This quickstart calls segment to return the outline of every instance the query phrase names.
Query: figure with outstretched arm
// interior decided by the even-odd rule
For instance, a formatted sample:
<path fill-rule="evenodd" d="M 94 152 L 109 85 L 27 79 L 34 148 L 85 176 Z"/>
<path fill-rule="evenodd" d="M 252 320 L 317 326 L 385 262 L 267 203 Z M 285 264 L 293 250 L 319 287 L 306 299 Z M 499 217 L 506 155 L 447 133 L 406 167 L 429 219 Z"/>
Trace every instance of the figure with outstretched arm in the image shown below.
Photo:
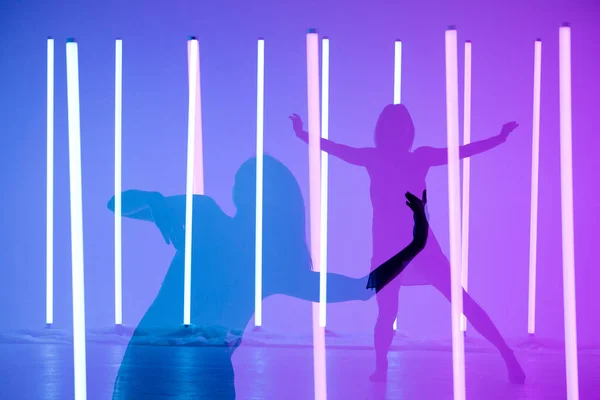
<path fill-rule="evenodd" d="M 174 244 L 176 251 L 157 296 L 137 327 L 124 356 L 115 384 L 113 399 L 139 398 L 143 394 L 159 392 L 172 397 L 183 396 L 229 400 L 235 398 L 234 375 L 230 357 L 242 341 L 243 332 L 254 312 L 255 187 L 256 159 L 250 159 L 241 166 L 236 175 L 233 196 L 236 212 L 234 216 L 227 216 L 212 198 L 201 195 L 193 195 L 191 327 L 182 327 L 183 305 L 185 234 L 185 195 L 165 196 L 159 193 L 131 190 L 122 193 L 123 217 L 152 222 L 157 226 L 166 244 Z M 306 240 L 305 206 L 300 187 L 290 171 L 280 162 L 269 156 L 263 156 L 263 298 L 281 294 L 313 302 L 319 302 L 320 273 L 313 271 Z M 356 278 L 328 272 L 328 302 L 366 301 L 392 284 L 397 276 L 405 273 L 409 264 L 427 244 L 429 228 L 425 212 L 426 192 L 421 199 L 408 192 L 396 199 L 397 206 L 408 210 L 414 221 L 411 238 L 398 253 L 392 255 L 364 277 Z M 192 367 L 182 363 L 178 351 L 167 348 L 158 350 L 153 346 L 139 346 L 135 344 L 160 341 L 164 337 L 171 341 L 183 334 L 187 342 L 199 330 L 222 331 L 229 344 L 222 350 L 213 347 L 203 350 L 202 359 Z M 107 207 L 114 211 L 114 199 L 110 199 Z M 398 226 L 403 230 L 411 231 L 410 227 Z M 192 373 L 198 380 L 190 380 Z M 399 204 L 404 197 L 406 205 Z M 152 365 L 151 370 L 143 365 Z"/>
<path fill-rule="evenodd" d="M 421 193 L 426 187 L 426 176 L 431 167 L 447 164 L 447 148 L 422 147 L 412 150 L 415 130 L 411 116 L 403 104 L 385 106 L 376 123 L 374 138 L 375 147 L 355 148 L 326 139 L 321 139 L 321 150 L 352 165 L 364 167 L 370 178 L 370 194 L 373 210 L 372 232 L 373 248 L 371 268 L 375 268 L 395 254 L 410 240 L 405 229 L 399 229 L 400 225 L 409 227 L 412 218 L 410 214 L 394 205 L 394 200 L 403 192 Z M 388 366 L 387 355 L 393 340 L 393 325 L 398 315 L 398 299 L 400 286 L 431 285 L 450 301 L 450 274 L 449 261 L 443 253 L 434 234 L 430 231 L 427 246 L 398 278 L 377 294 L 378 316 L 374 331 L 376 358 L 375 372 L 370 376 L 372 381 L 386 381 Z M 514 383 L 524 383 L 525 375 L 517 359 L 488 315 L 471 297 L 468 293 L 464 292 L 463 297 L 464 314 L 475 329 L 498 349 L 506 364 L 509 380 Z M 459 148 L 459 158 L 467 158 L 489 151 L 505 143 L 510 135 L 519 126 L 515 121 L 503 125 L 499 133 L 486 139 L 470 143 Z M 309 136 L 303 128 L 302 120 L 296 113 L 290 117 L 295 135 L 307 144 Z"/>
<path fill-rule="evenodd" d="M 376 293 L 380 291 L 404 270 L 410 262 L 426 245 L 429 227 L 425 212 L 426 196 L 424 191 L 422 200 L 407 191 L 406 196 L 406 205 L 414 212 L 414 220 L 413 239 L 405 248 L 367 275 L 361 278 L 353 278 L 334 273 L 327 273 L 328 291 L 327 301 L 333 303 L 369 299 Z M 138 190 L 129 190 L 122 193 L 123 211 L 122 215 L 128 218 L 141 220 L 154 223 L 160 231 L 166 244 L 172 244 L 177 250 L 184 242 L 184 227 L 180 221 L 184 220 L 185 206 L 185 195 L 165 197 L 158 192 L 149 192 Z M 292 280 L 283 279 L 279 284 L 278 293 L 305 300 L 315 302 L 319 301 L 320 272 L 308 271 Z M 114 212 L 114 196 L 108 203 L 108 209 Z M 204 200 L 210 198 L 200 195 L 195 195 L 195 200 Z"/>

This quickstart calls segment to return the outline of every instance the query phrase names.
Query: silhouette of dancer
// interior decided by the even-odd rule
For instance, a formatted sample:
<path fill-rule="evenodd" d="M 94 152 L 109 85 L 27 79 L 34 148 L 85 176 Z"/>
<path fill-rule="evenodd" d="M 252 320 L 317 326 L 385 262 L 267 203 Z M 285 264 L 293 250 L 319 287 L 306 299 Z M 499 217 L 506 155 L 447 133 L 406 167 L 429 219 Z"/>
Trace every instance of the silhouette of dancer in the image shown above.
<path fill-rule="evenodd" d="M 415 133 L 412 119 L 405 105 L 389 105 L 384 108 L 376 124 L 374 137 L 375 148 L 355 148 L 321 138 L 322 150 L 350 164 L 365 167 L 370 178 L 370 194 L 373 210 L 372 236 L 373 244 L 372 268 L 376 267 L 410 240 L 407 231 L 397 227 L 409 224 L 411 216 L 403 209 L 395 206 L 395 199 L 405 191 L 419 193 L 426 188 L 426 175 L 431 167 L 447 164 L 447 148 L 421 147 L 411 151 Z M 374 333 L 374 340 L 376 352 L 376 368 L 370 379 L 374 381 L 387 381 L 388 362 L 387 357 L 393 338 L 393 323 L 398 313 L 398 296 L 401 285 L 432 285 L 450 301 L 451 296 L 449 263 L 433 233 L 430 232 L 427 246 L 400 277 L 376 296 L 379 311 Z M 525 375 L 517 359 L 486 312 L 463 290 L 463 311 L 473 327 L 499 350 L 506 364 L 510 381 L 514 383 L 524 383 Z M 516 122 L 509 122 L 503 126 L 498 135 L 460 147 L 460 158 L 470 157 L 496 147 L 505 142 L 511 132 L 519 126 Z M 301 118 L 296 114 L 290 117 L 297 136 L 308 144 L 308 134 L 304 131 Z"/>
<path fill-rule="evenodd" d="M 159 395 L 177 398 L 235 399 L 234 373 L 230 357 L 241 342 L 243 330 L 254 313 L 255 182 L 256 160 L 251 158 L 241 166 L 236 175 L 233 196 L 237 211 L 234 217 L 227 216 L 211 197 L 195 195 L 193 201 L 191 327 L 182 327 L 185 228 L 185 195 L 165 197 L 156 192 L 129 190 L 122 193 L 122 212 L 124 216 L 156 223 L 167 245 L 172 243 L 177 250 L 157 296 L 137 327 L 125 353 L 114 387 L 113 399 L 149 398 Z M 282 294 L 314 302 L 319 301 L 319 273 L 311 271 L 311 259 L 306 243 L 304 203 L 300 189 L 292 173 L 280 162 L 269 156 L 264 156 L 263 264 L 263 297 Z M 328 301 L 335 302 L 369 299 L 395 278 L 425 246 L 429 230 L 424 208 L 427 196 L 423 191 L 423 201 L 406 192 L 407 203 L 414 217 L 413 238 L 407 246 L 367 276 L 358 279 L 332 273 L 328 274 Z M 195 348 L 184 348 L 180 346 L 143 346 L 149 342 L 164 343 L 169 344 L 187 344 Z M 205 338 L 221 346 L 198 346 L 198 339 Z M 108 208 L 114 211 L 114 198 L 108 202 Z"/>

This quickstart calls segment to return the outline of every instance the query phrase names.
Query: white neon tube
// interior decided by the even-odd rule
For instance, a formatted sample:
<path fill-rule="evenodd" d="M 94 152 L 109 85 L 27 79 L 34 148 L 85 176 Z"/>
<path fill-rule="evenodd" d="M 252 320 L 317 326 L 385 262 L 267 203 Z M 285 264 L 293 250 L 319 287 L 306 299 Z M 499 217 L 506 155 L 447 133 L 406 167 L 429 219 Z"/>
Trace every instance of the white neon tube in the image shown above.
<path fill-rule="evenodd" d="M 466 395 L 465 390 L 464 347 L 464 337 L 460 329 L 460 316 L 462 312 L 461 259 L 460 177 L 459 158 L 459 125 L 457 47 L 457 33 L 455 27 L 449 27 L 445 34 L 446 91 L 447 129 L 448 157 L 449 216 L 450 236 L 451 282 L 452 324 L 454 398 L 454 400 L 464 400 Z"/>
<path fill-rule="evenodd" d="M 118 38 L 115 42 L 115 151 L 114 170 L 115 176 L 114 178 L 115 192 L 114 224 L 115 232 L 114 236 L 115 244 L 115 325 L 122 325 L 122 222 L 122 199 L 121 195 L 122 191 L 122 40 Z"/>
<path fill-rule="evenodd" d="M 74 400 L 86 400 L 86 357 L 85 322 L 84 268 L 82 194 L 81 157 L 80 128 L 79 78 L 78 67 L 78 46 L 74 39 L 68 39 L 66 44 L 67 78 L 68 122 L 69 152 L 70 196 L 71 230 L 72 274 L 73 339 L 74 343 Z"/>
<path fill-rule="evenodd" d="M 188 123 L 187 171 L 186 188 L 186 212 L 185 235 L 184 270 L 184 325 L 190 325 L 191 317 L 191 310 L 190 306 L 191 298 L 191 276 L 192 254 L 192 233 L 194 182 L 195 167 L 194 169 L 195 153 L 196 116 L 197 84 L 198 74 L 191 72 L 189 74 L 189 100 Z M 199 62 L 199 45 L 198 41 L 195 37 L 191 37 L 188 42 L 190 58 L 189 63 L 190 71 L 197 71 Z"/>
<path fill-rule="evenodd" d="M 538 218 L 538 197 L 539 175 L 539 146 L 540 124 L 541 75 L 541 68 L 542 42 L 538 38 L 534 45 L 534 73 L 533 96 L 533 120 L 532 143 L 532 166 L 531 189 L 530 230 L 529 278 L 528 307 L 528 333 L 532 336 L 535 332 L 536 294 L 537 264 L 537 240 Z"/>
<path fill-rule="evenodd" d="M 196 78 L 196 90 L 195 113 L 196 116 L 194 130 L 195 128 L 194 153 L 194 172 L 193 193 L 195 194 L 204 195 L 204 174 L 203 151 L 202 117 L 201 100 L 200 58 L 199 47 L 198 49 L 198 55 L 195 70 L 192 69 L 191 58 L 191 39 L 188 43 L 188 79 L 191 79 L 191 74 L 195 72 Z"/>
<path fill-rule="evenodd" d="M 321 150 L 320 141 L 321 137 L 320 133 L 319 102 L 319 46 L 318 35 L 315 30 L 309 30 L 307 37 L 307 65 L 309 150 L 310 205 L 310 222 L 311 256 L 315 271 L 320 271 L 321 256 L 320 252 L 321 202 L 320 191 L 321 186 L 320 179 L 320 164 Z M 325 400 L 327 396 L 326 385 L 325 338 L 324 330 L 319 323 L 320 304 L 313 302 L 313 344 L 315 400 Z"/>
<path fill-rule="evenodd" d="M 394 104 L 401 104 L 401 81 L 402 59 L 402 43 L 400 40 L 396 40 L 395 43 L 394 66 Z M 397 317 L 393 324 L 393 330 L 397 330 Z"/>
<path fill-rule="evenodd" d="M 563 267 L 564 323 L 565 330 L 566 364 L 567 396 L 568 400 L 579 400 L 576 313 L 574 250 L 573 192 L 572 151 L 571 69 L 571 32 L 569 24 L 564 24 L 559 31 L 559 71 L 560 93 L 560 149 L 561 171 L 561 200 Z"/>
<path fill-rule="evenodd" d="M 466 292 L 468 288 L 469 225 L 470 193 L 470 158 L 467 157 L 463 159 L 463 182 L 462 205 L 462 240 L 461 238 L 462 252 L 461 258 L 462 264 L 462 286 Z M 469 144 L 471 140 L 471 82 L 472 44 L 468 40 L 465 44 L 464 96 L 464 122 L 463 145 Z M 464 314 L 461 314 L 461 331 L 465 332 L 467 328 L 467 320 Z"/>
<path fill-rule="evenodd" d="M 396 40 L 395 43 L 394 71 L 394 104 L 401 104 L 401 81 L 402 59 L 402 43 L 400 40 Z"/>
<path fill-rule="evenodd" d="M 328 156 L 327 152 L 321 151 L 321 219 L 320 224 L 321 228 L 320 237 L 321 244 L 320 251 L 321 258 L 320 267 L 320 299 L 319 303 L 320 307 L 320 327 L 325 328 L 326 324 L 327 296 L 327 258 L 328 206 Z M 322 41 L 322 65 L 321 78 L 322 82 L 321 95 L 322 106 L 321 119 L 321 137 L 328 140 L 329 108 L 329 39 L 325 37 Z"/>
<path fill-rule="evenodd" d="M 262 282 L 263 228 L 263 167 L 264 145 L 264 39 L 259 37 L 257 51 L 257 102 L 256 153 L 256 192 L 255 251 L 255 326 L 260 327 L 262 324 Z"/>
<path fill-rule="evenodd" d="M 54 91 L 54 40 L 48 37 L 47 42 L 47 138 L 46 191 L 46 324 L 49 326 L 53 324 L 53 241 L 53 216 L 54 207 L 53 203 L 54 185 Z"/>

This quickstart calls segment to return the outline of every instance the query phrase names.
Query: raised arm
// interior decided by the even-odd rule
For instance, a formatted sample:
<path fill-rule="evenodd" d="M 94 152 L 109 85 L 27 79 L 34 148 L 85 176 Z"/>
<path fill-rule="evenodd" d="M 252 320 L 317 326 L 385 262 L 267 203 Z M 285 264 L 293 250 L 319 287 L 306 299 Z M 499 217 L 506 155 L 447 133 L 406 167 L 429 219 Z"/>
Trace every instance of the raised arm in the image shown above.
<path fill-rule="evenodd" d="M 327 273 L 327 302 L 332 303 L 356 300 L 368 300 L 401 273 L 412 260 L 425 246 L 429 228 L 425 212 L 426 194 L 424 191 L 422 200 L 407 192 L 407 205 L 413 210 L 415 223 L 413 231 L 413 239 L 411 243 L 396 255 L 363 278 L 353 278 L 339 274 Z M 280 293 L 305 300 L 315 302 L 319 301 L 319 294 L 320 272 L 309 272 L 298 278 L 286 279 Z M 374 291 L 368 289 L 376 289 Z"/>
<path fill-rule="evenodd" d="M 459 158 L 461 159 L 466 158 L 485 152 L 494 148 L 505 142 L 511 132 L 515 130 L 519 125 L 515 122 L 511 122 L 504 124 L 500 133 L 487 139 L 474 142 L 459 147 Z M 435 166 L 446 165 L 448 162 L 447 148 L 436 148 L 425 146 L 415 150 L 415 154 L 425 161 L 429 166 Z"/>
<path fill-rule="evenodd" d="M 369 289 L 375 289 L 376 293 L 396 278 L 408 265 L 425 247 L 427 240 L 429 229 L 425 208 L 427 201 L 426 191 L 424 191 L 422 200 L 407 191 L 406 196 L 407 200 L 406 204 L 413 210 L 415 224 L 413 230 L 413 239 L 410 244 L 394 256 L 371 272 L 368 277 L 368 282 L 366 287 Z"/>
<path fill-rule="evenodd" d="M 353 165 L 362 166 L 366 166 L 371 158 L 373 153 L 374 149 L 370 148 L 358 148 L 336 143 L 327 139 L 321 138 L 321 149 L 327 153 Z M 289 118 L 293 121 L 293 126 L 296 136 L 306 143 L 309 141 L 309 136 L 307 132 L 303 130 L 303 123 L 301 118 L 296 113 Z"/>

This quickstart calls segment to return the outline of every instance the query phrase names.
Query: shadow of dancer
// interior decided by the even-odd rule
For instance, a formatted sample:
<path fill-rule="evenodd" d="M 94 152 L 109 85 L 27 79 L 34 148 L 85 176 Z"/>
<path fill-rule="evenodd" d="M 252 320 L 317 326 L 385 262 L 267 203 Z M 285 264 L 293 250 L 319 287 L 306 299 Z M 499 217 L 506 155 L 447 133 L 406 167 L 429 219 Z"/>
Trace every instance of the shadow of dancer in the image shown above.
<path fill-rule="evenodd" d="M 397 228 L 409 224 L 412 217 L 405 209 L 396 206 L 395 200 L 403 192 L 421 193 L 426 187 L 426 176 L 431 167 L 447 164 L 447 148 L 420 147 L 411 152 L 415 133 L 412 119 L 405 105 L 387 105 L 380 115 L 375 128 L 375 148 L 355 148 L 321 138 L 321 150 L 350 164 L 365 167 L 370 178 L 370 194 L 373 211 L 372 233 L 373 253 L 371 265 L 372 269 L 399 250 L 410 238 L 408 231 Z M 374 381 L 383 381 L 387 379 L 388 362 L 387 357 L 393 338 L 393 325 L 398 313 L 398 296 L 401 285 L 432 285 L 450 301 L 451 295 L 449 261 L 443 253 L 434 235 L 430 232 L 427 246 L 402 275 L 377 295 L 378 316 L 374 332 L 376 356 L 376 368 L 370 379 Z M 524 383 L 525 375 L 517 359 L 486 312 L 463 290 L 463 312 L 473 327 L 499 350 L 506 364 L 510 382 L 515 383 Z M 488 139 L 461 146 L 459 153 L 461 159 L 487 151 L 505 142 L 511 132 L 519 126 L 516 122 L 509 122 L 503 126 L 499 134 Z M 296 113 L 290 117 L 297 136 L 308 144 L 308 133 L 304 131 L 301 118 Z"/>
<path fill-rule="evenodd" d="M 193 195 L 193 208 L 191 326 L 182 326 L 183 307 L 185 222 L 185 195 L 165 197 L 156 192 L 129 190 L 122 193 L 122 212 L 125 217 L 155 222 L 167 244 L 172 243 L 177 250 L 157 296 L 137 327 L 125 353 L 114 387 L 113 399 L 151 398 L 155 396 L 190 398 L 235 399 L 234 373 L 230 357 L 241 342 L 243 330 L 254 314 L 255 272 L 255 183 L 256 159 L 250 159 L 241 166 L 236 175 L 232 198 L 237 210 L 233 217 L 227 216 L 210 196 Z M 264 156 L 263 265 L 263 299 L 277 293 L 315 302 L 319 301 L 319 272 L 312 272 L 310 255 L 306 243 L 304 201 L 298 184 L 291 172 L 280 162 L 269 156 Z M 353 278 L 328 272 L 328 302 L 338 302 L 369 299 L 395 278 L 425 246 L 429 229 L 424 209 L 426 197 L 421 200 L 406 192 L 407 205 L 411 208 L 414 220 L 413 238 L 407 246 L 364 278 Z M 109 201 L 108 208 L 114 211 L 114 198 Z"/>

